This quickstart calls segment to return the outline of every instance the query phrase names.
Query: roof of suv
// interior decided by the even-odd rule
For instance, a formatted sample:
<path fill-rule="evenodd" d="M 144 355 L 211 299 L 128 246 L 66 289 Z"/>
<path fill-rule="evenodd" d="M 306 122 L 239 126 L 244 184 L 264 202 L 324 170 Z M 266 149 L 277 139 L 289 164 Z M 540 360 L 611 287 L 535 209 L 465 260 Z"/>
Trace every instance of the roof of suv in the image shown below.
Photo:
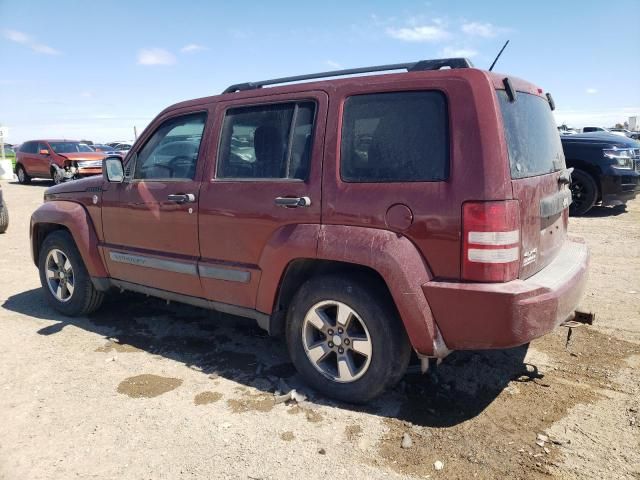
<path fill-rule="evenodd" d="M 496 89 L 504 89 L 503 79 L 508 76 L 515 90 L 542 96 L 543 90 L 527 81 L 511 76 L 474 68 L 470 61 L 466 59 L 452 59 L 428 60 L 406 64 L 398 64 L 382 66 L 367 67 L 282 78 L 257 82 L 250 82 L 229 86 L 222 94 L 198 98 L 177 103 L 166 108 L 161 114 L 179 108 L 188 107 L 219 100 L 251 98 L 258 96 L 300 92 L 316 90 L 338 89 L 345 86 L 362 83 L 364 78 L 368 84 L 407 81 L 435 77 L 457 79 L 463 78 L 469 81 L 477 81 L 482 78 L 492 83 Z M 440 68 L 412 68 L 421 64 L 429 66 L 429 61 Z M 370 72 L 385 72 L 393 72 L 362 76 Z M 445 69 L 441 66 L 448 66 L 452 61 L 453 67 Z M 407 72 L 396 72 L 401 69 L 407 69 Z M 268 90 L 262 88 L 268 86 Z M 312 79 L 317 81 L 306 81 Z"/>

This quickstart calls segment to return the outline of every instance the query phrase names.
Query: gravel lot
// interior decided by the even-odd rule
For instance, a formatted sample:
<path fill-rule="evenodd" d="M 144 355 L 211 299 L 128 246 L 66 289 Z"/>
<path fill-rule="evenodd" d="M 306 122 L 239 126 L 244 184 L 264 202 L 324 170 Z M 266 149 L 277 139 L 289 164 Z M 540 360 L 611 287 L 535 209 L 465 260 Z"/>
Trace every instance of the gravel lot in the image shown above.
<path fill-rule="evenodd" d="M 40 204 L 47 182 L 24 186 L 4 182 L 2 186 L 10 211 L 10 230 L 0 237 L 0 304 L 0 479 L 118 478 L 127 479 L 237 478 L 241 479 L 408 478 L 640 478 L 640 256 L 640 200 L 629 204 L 627 212 L 597 207 L 589 217 L 571 220 L 571 232 L 585 237 L 593 251 L 591 273 L 583 309 L 596 312 L 596 326 L 575 328 L 568 346 L 565 327 L 527 346 L 504 351 L 455 353 L 427 375 L 408 374 L 399 387 L 363 409 L 328 401 L 305 388 L 288 362 L 283 342 L 267 337 L 250 322 L 130 294 L 115 294 L 100 312 L 89 318 L 69 319 L 56 314 L 45 303 L 28 249 L 29 214 Z M 291 386 L 306 392 L 310 399 L 298 405 L 273 404 L 273 391 Z M 411 448 L 400 447 L 406 433 L 411 439 Z M 440 471 L 433 466 L 438 460 L 444 465 Z"/>

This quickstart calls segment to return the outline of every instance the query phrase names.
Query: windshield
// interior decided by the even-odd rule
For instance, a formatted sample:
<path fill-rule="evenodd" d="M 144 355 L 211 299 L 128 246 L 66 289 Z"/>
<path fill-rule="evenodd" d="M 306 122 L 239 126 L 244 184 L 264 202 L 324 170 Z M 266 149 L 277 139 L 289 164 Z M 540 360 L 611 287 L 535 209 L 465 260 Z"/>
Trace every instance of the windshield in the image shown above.
<path fill-rule="evenodd" d="M 529 177 L 551 173 L 565 168 L 565 160 L 559 135 L 551 109 L 547 100 L 536 95 L 518 92 L 515 102 L 509 102 L 507 93 L 500 89 L 497 93 L 502 114 L 510 160 L 511 176 L 515 179 Z"/>
<path fill-rule="evenodd" d="M 63 153 L 89 152 L 94 152 L 88 145 L 77 142 L 50 142 L 49 144 L 53 151 L 58 154 Z"/>

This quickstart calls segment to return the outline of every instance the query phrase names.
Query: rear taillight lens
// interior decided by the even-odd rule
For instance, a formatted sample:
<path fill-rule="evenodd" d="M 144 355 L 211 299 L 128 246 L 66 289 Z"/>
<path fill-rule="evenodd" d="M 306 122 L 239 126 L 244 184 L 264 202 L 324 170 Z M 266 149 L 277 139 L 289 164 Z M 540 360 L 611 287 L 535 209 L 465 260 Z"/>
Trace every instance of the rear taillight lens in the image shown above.
<path fill-rule="evenodd" d="M 520 260 L 520 225 L 519 204 L 517 200 L 506 200 L 504 201 L 474 202 L 467 202 L 463 204 L 462 220 L 463 224 L 462 278 L 469 281 L 492 282 L 507 282 L 517 278 Z"/>

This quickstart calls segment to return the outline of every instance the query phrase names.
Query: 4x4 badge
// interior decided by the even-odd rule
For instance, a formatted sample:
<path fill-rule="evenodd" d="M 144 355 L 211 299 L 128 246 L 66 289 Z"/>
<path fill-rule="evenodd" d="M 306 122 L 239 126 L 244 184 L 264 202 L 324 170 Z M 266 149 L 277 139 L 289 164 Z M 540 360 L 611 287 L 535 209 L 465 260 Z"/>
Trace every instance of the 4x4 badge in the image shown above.
<path fill-rule="evenodd" d="M 537 257 L 537 248 L 533 248 L 533 249 L 524 252 L 523 257 L 523 267 L 535 262 L 535 261 Z"/>

